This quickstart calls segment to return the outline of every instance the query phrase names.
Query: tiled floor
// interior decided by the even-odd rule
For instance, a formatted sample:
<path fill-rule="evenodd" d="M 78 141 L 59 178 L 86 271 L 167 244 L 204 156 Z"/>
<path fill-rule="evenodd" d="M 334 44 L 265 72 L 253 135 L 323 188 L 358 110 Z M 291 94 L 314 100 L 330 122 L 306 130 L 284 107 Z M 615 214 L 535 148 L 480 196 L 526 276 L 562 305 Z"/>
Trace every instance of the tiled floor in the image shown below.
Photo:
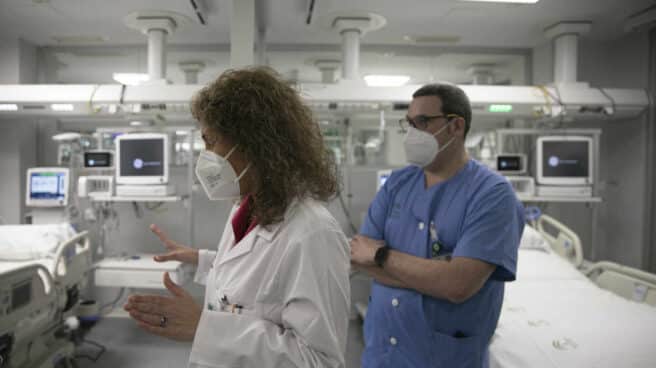
<path fill-rule="evenodd" d="M 155 336 L 150 335 L 138 328 L 131 320 L 114 318 L 116 319 L 104 319 L 96 325 L 86 338 L 102 344 L 108 349 L 95 364 L 87 359 L 77 359 L 78 367 L 103 368 L 128 368 L 137 367 L 141 368 L 158 367 L 186 367 L 191 344 L 174 342 Z M 360 368 L 360 356 L 363 350 L 362 329 L 362 324 L 360 320 L 352 320 L 349 326 L 349 331 L 346 356 L 346 368 Z M 90 355 L 97 350 L 93 347 L 83 345 L 80 351 Z"/>

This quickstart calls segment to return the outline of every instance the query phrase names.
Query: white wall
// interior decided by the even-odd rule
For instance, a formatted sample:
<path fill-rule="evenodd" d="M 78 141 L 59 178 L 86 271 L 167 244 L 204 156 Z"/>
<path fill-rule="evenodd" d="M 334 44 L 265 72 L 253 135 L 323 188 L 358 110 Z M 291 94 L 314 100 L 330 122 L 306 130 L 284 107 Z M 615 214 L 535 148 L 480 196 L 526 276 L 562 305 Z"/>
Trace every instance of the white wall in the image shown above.
<path fill-rule="evenodd" d="M 36 161 L 35 148 L 36 143 L 35 139 L 36 135 L 35 125 L 32 121 L 18 120 L 11 121 L 0 121 L 0 215 L 4 223 L 17 224 L 22 222 L 25 211 L 24 205 L 25 191 L 25 175 L 27 168 L 34 166 Z"/>
<path fill-rule="evenodd" d="M 19 59 L 18 61 L 19 55 L 17 41 L 0 41 L 0 83 L 5 84 L 14 84 L 18 83 L 19 77 Z"/>
<path fill-rule="evenodd" d="M 532 81 L 533 85 L 544 85 L 553 81 L 553 44 L 546 40 L 545 42 L 533 48 L 532 63 L 533 61 L 532 72 L 533 72 Z"/>
<path fill-rule="evenodd" d="M 37 47 L 32 44 L 22 40 L 19 40 L 18 47 L 19 58 L 20 62 L 19 67 L 19 83 L 24 84 L 32 84 L 37 82 L 37 70 L 38 66 Z"/>
<path fill-rule="evenodd" d="M 19 119 L 5 118 L 0 120 L 0 215 L 5 223 L 21 223 L 25 214 L 24 201 L 25 172 L 27 168 L 35 165 L 36 159 L 36 128 L 35 119 Z M 0 41 L 0 82 L 5 84 L 32 83 L 36 80 L 37 68 L 36 48 L 28 43 L 20 40 Z"/>
<path fill-rule="evenodd" d="M 598 206 L 599 216 L 597 223 L 598 231 L 593 245 L 591 209 L 585 205 L 563 204 L 550 204 L 545 211 L 557 217 L 573 228 L 582 238 L 586 257 L 595 260 L 610 260 L 636 267 L 647 267 L 646 260 L 643 256 L 646 248 L 645 227 L 652 225 L 645 222 L 645 196 L 650 187 L 645 174 L 646 150 L 646 114 L 635 119 L 587 124 L 580 126 L 602 128 L 601 159 L 602 194 L 604 202 Z M 647 88 L 649 43 L 647 33 L 627 35 L 620 39 L 608 42 L 600 42 L 582 38 L 579 51 L 579 81 L 589 82 L 592 87 Z M 551 42 L 546 42 L 534 49 L 534 84 L 546 84 L 552 79 Z"/>
<path fill-rule="evenodd" d="M 645 251 L 645 257 L 649 262 L 648 271 L 656 273 L 656 234 L 656 227 L 651 225 L 656 221 L 656 189 L 654 184 L 656 183 L 656 106 L 653 99 L 656 94 L 656 26 L 652 26 L 649 32 L 649 54 L 648 63 L 649 67 L 648 76 L 649 93 L 652 98 L 652 104 L 649 112 L 646 130 L 647 150 L 647 158 L 645 163 L 647 167 L 646 174 L 648 183 L 647 187 L 649 191 L 645 199 L 648 204 L 645 214 L 647 226 L 645 230 L 646 242 L 648 247 Z"/>
<path fill-rule="evenodd" d="M 37 57 L 37 49 L 34 45 L 22 40 L 0 41 L 0 84 L 27 84 L 36 82 L 38 62 Z"/>

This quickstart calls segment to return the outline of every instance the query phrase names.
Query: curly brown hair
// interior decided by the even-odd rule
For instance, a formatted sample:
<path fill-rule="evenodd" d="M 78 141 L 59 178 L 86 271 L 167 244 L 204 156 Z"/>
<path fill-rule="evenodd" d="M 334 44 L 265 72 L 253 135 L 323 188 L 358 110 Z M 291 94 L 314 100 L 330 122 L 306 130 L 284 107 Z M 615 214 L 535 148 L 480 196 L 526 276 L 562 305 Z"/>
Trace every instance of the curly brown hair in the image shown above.
<path fill-rule="evenodd" d="M 339 189 L 333 157 L 325 146 L 319 125 L 314 121 L 311 110 L 303 103 L 299 94 L 272 69 L 265 67 L 251 67 L 225 71 L 217 80 L 200 90 L 192 100 L 191 110 L 193 117 L 207 127 L 238 145 L 256 173 L 256 190 L 253 203 L 253 216 L 264 226 L 282 221 L 285 211 L 294 199 L 312 198 L 325 201 L 333 197 Z"/>

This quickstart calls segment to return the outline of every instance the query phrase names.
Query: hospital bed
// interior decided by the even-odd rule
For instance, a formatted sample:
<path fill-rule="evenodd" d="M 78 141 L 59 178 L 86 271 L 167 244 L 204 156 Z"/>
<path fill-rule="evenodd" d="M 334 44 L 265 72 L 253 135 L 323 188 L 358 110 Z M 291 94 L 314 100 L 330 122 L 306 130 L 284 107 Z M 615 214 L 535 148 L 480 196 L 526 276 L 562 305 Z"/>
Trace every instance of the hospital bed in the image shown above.
<path fill-rule="evenodd" d="M 74 352 L 74 345 L 66 336 L 61 334 L 62 326 L 60 315 L 61 309 L 58 304 L 58 293 L 49 271 L 43 265 L 36 263 L 14 267 L 0 274 L 0 367 L 19 368 L 37 368 L 70 367 Z"/>
<path fill-rule="evenodd" d="M 537 242 L 541 236 L 552 251 L 568 261 L 582 272 L 598 286 L 622 297 L 653 306 L 656 306 L 656 275 L 634 268 L 607 261 L 603 261 L 595 263 L 589 263 L 583 259 L 583 253 L 580 239 L 571 229 L 548 215 L 543 215 L 535 222 L 534 226 L 539 234 Z M 524 237 L 521 250 L 527 250 L 527 242 L 535 242 L 535 236 L 532 241 L 530 235 Z"/>
<path fill-rule="evenodd" d="M 21 266 L 32 264 L 42 265 L 50 274 L 54 281 L 54 286 L 62 291 L 59 294 L 59 302 L 63 312 L 71 311 L 78 303 L 80 290 L 85 289 L 87 282 L 87 273 L 91 267 L 90 239 L 87 231 L 76 232 L 69 223 L 36 225 L 6 225 L 0 226 L 0 274 Z"/>
<path fill-rule="evenodd" d="M 648 304 L 652 306 L 656 306 L 656 275 L 639 270 L 631 267 L 623 266 L 613 262 L 604 261 L 596 263 L 589 268 L 585 272 L 588 277 L 599 286 L 614 293 L 623 297 Z"/>
<path fill-rule="evenodd" d="M 68 366 L 74 351 L 74 346 L 68 338 L 66 333 L 68 317 L 75 316 L 81 290 L 85 289 L 87 276 L 91 263 L 89 235 L 86 231 L 78 233 L 68 223 L 55 225 L 10 225 L 0 226 L 0 367 L 39 367 Z"/>
<path fill-rule="evenodd" d="M 583 256 L 580 241 L 574 232 L 551 217 L 542 215 L 532 227 L 526 226 L 519 250 L 517 280 L 507 284 L 501 316 L 490 346 L 490 367 L 656 367 L 656 350 L 653 343 L 653 334 L 656 329 L 656 310 L 653 306 L 654 290 L 654 276 L 644 272 L 608 262 L 593 264 L 582 273 Z"/>

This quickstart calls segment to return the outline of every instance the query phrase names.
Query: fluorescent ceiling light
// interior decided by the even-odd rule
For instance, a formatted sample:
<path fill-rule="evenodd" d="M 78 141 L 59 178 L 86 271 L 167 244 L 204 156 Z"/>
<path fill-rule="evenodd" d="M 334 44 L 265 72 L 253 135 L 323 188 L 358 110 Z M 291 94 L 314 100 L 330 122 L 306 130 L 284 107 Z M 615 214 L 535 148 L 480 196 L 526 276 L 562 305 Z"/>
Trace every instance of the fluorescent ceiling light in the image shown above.
<path fill-rule="evenodd" d="M 75 36 L 56 36 L 50 37 L 58 43 L 63 44 L 83 44 L 100 43 L 108 41 L 108 37 L 98 36 L 92 36 L 79 35 Z"/>
<path fill-rule="evenodd" d="M 126 85 L 138 85 L 149 80 L 148 74 L 138 73 L 113 73 L 113 79 L 119 83 Z"/>
<path fill-rule="evenodd" d="M 409 81 L 410 77 L 402 75 L 368 75 L 363 78 L 368 86 L 377 87 L 396 87 L 401 86 L 405 84 Z"/>
<path fill-rule="evenodd" d="M 18 105 L 14 104 L 0 104 L 0 111 L 17 111 L 18 109 Z"/>
<path fill-rule="evenodd" d="M 54 111 L 72 111 L 74 110 L 74 106 L 71 104 L 51 104 L 51 109 Z"/>
<path fill-rule="evenodd" d="M 152 126 L 154 122 L 146 120 L 144 121 L 131 121 L 130 120 L 129 125 L 135 127 L 139 127 Z"/>
<path fill-rule="evenodd" d="M 505 3 L 510 3 L 529 4 L 534 4 L 538 2 L 540 0 L 461 0 L 459 1 L 474 2 L 484 2 Z"/>
<path fill-rule="evenodd" d="M 417 44 L 427 44 L 450 43 L 456 43 L 460 41 L 460 36 L 452 35 L 404 35 L 402 40 L 409 42 Z"/>

